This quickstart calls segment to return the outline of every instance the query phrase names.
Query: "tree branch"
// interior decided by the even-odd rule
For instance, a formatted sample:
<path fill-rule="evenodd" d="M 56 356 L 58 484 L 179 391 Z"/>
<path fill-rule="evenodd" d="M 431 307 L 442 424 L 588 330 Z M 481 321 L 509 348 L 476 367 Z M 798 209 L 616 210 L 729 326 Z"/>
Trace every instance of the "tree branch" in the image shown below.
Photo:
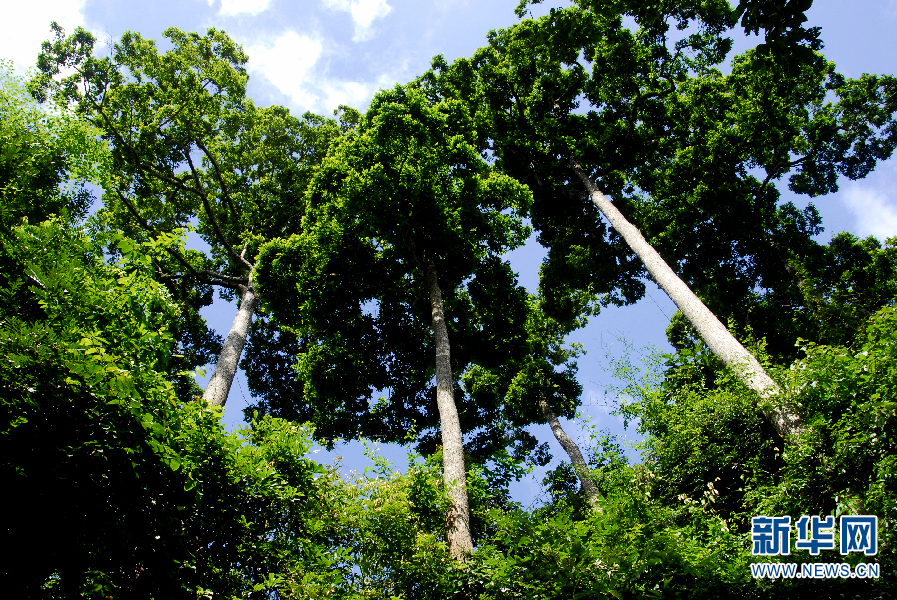
<path fill-rule="evenodd" d="M 670 88 L 666 90 L 658 92 L 652 92 L 644 94 L 640 94 L 636 97 L 631 106 L 629 117 L 627 121 L 628 129 L 627 137 L 631 138 L 634 127 L 636 112 L 640 104 L 646 100 L 652 98 L 662 98 L 675 91 L 675 82 L 667 78 L 668 83 L 670 84 Z"/>
<path fill-rule="evenodd" d="M 196 270 L 186 259 L 181 253 L 166 246 L 165 250 L 190 272 L 188 274 L 170 275 L 162 275 L 162 277 L 169 279 L 178 279 L 192 276 L 206 283 L 236 289 L 239 285 L 247 283 L 249 279 L 230 276 L 207 270 Z M 142 218 L 137 209 L 119 190 L 115 190 L 118 196 L 138 222 L 139 225 L 154 235 L 159 236 L 160 232 L 154 227 Z M 210 279 L 216 279 L 219 281 L 213 281 Z"/>
<path fill-rule="evenodd" d="M 219 240 L 225 247 L 227 251 L 236 262 L 244 266 L 248 271 L 252 271 L 253 265 L 247 261 L 235 251 L 233 247 L 227 240 L 219 224 L 207 195 L 202 188 L 197 170 L 188 151 L 185 156 L 189 165 L 201 199 L 204 207 L 210 219 L 214 231 Z"/>
<path fill-rule="evenodd" d="M 770 182 L 772 178 L 777 177 L 779 172 L 783 169 L 792 167 L 802 163 L 812 155 L 812 152 L 794 161 L 786 162 L 780 162 L 775 165 L 772 170 L 767 172 L 767 176 L 764 180 L 762 184 L 765 187 Z"/>
<path fill-rule="evenodd" d="M 102 110 L 97 110 L 108 130 L 118 139 L 119 143 L 131 153 L 138 169 L 144 169 L 163 181 L 175 186 L 185 192 L 197 194 L 200 198 L 211 220 L 216 236 L 234 260 L 248 270 L 252 271 L 253 265 L 237 254 L 223 233 L 213 211 L 207 196 L 202 188 L 196 168 L 187 150 L 184 154 L 190 168 L 192 177 L 197 187 L 192 188 L 176 177 L 171 177 L 149 164 L 143 162 L 135 148 L 126 141 L 124 137 L 111 122 L 106 114 Z M 160 132 L 163 137 L 167 137 L 164 133 Z M 138 213 L 132 211 L 139 218 Z"/>
<path fill-rule="evenodd" d="M 231 213 L 232 220 L 236 221 L 236 210 L 233 204 L 224 181 L 222 173 L 217 160 L 201 141 L 196 140 L 196 145 L 211 162 L 216 178 L 221 186 L 222 196 L 225 200 Z"/>
<path fill-rule="evenodd" d="M 150 164 L 145 163 L 140 159 L 140 155 L 137 151 L 124 137 L 112 123 L 107 116 L 102 110 L 98 110 L 96 103 L 94 103 L 94 109 L 102 118 L 105 125 L 105 130 L 109 131 L 128 152 L 132 154 L 136 168 L 148 171 L 158 178 L 188 193 L 199 194 L 199 190 L 193 189 L 186 185 L 176 177 L 169 177 L 163 172 L 155 168 Z M 163 137 L 168 137 L 162 133 Z"/>

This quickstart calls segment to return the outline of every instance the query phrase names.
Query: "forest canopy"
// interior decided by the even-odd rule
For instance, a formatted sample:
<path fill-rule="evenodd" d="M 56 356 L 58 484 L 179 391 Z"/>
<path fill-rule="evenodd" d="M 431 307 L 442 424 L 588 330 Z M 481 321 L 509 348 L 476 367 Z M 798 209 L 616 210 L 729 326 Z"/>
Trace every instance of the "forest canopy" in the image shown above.
<path fill-rule="evenodd" d="M 16 598 L 471 598 L 884 597 L 897 590 L 897 236 L 882 240 L 841 232 L 822 244 L 820 212 L 781 199 L 784 188 L 814 198 L 867 175 L 897 147 L 897 79 L 888 74 L 847 78 L 824 56 L 821 32 L 805 19 L 811 0 L 672 0 L 665 2 L 578 0 L 535 18 L 521 1 L 516 24 L 491 32 L 474 54 L 450 62 L 440 55 L 413 80 L 378 91 L 365 111 L 345 106 L 326 116 L 255 104 L 247 93 L 247 53 L 223 31 L 166 30 L 161 41 L 128 31 L 106 49 L 84 28 L 68 33 L 55 23 L 34 71 L 24 78 L 0 68 L 0 403 L 8 546 L 4 584 Z M 632 304 L 644 296 L 648 279 L 661 287 L 678 307 L 666 331 L 674 352 L 654 354 L 641 368 L 619 362 L 616 413 L 643 436 L 640 460 L 631 462 L 618 439 L 594 429 L 588 443 L 577 443 L 563 428 L 584 402 L 578 371 L 582 348 L 567 339 L 606 307 Z M 789 555 L 755 555 L 752 517 L 877 515 L 877 555 L 797 549 Z M 314 460 L 313 446 L 332 447 L 336 439 L 405 444 L 410 464 L 402 473 L 370 450 L 374 470 L 349 474 Z M 766 579 L 752 576 L 751 563 L 877 564 L 878 578 Z M 533 429 L 550 430 L 567 456 L 543 481 L 544 494 L 530 507 L 515 501 L 508 486 L 553 458 Z M 506 256 L 533 236 L 546 250 L 537 291 L 526 291 Z M 239 367 L 257 399 L 236 431 L 226 431 L 220 415 Z M 226 338 L 211 329 L 200 313 L 217 295 L 238 305 Z M 734 32 L 757 35 L 755 47 L 733 57 Z M 204 390 L 195 375 L 207 365 L 214 374 Z"/>

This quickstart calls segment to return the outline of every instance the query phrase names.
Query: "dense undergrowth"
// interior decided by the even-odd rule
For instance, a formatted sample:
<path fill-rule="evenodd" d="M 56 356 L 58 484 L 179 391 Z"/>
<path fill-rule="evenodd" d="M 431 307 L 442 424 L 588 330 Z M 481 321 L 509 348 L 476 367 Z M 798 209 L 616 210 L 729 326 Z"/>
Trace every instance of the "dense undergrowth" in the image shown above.
<path fill-rule="evenodd" d="M 611 443 L 593 451 L 593 476 L 603 493 L 595 508 L 555 479 L 545 505 L 529 509 L 515 505 L 471 470 L 472 501 L 479 534 L 474 554 L 455 562 L 446 551 L 443 517 L 445 506 L 438 457 L 428 457 L 400 475 L 381 461 L 375 473 L 348 478 L 309 459 L 312 431 L 302 425 L 262 416 L 236 433 L 225 433 L 218 412 L 178 398 L 166 372 L 165 357 L 173 341 L 165 329 L 173 313 L 165 292 L 146 277 L 137 254 L 117 265 L 106 264 L 81 230 L 50 220 L 38 225 L 21 224 L 6 231 L 3 240 L 4 286 L 8 293 L 2 324 L 4 481 L 15 493 L 7 496 L 7 539 L 19 550 L 7 564 L 7 581 L 24 597 L 220 597 L 489 598 L 782 597 L 799 591 L 826 597 L 864 597 L 893 588 L 897 478 L 894 389 L 897 377 L 897 309 L 887 306 L 872 317 L 851 347 L 805 346 L 805 357 L 776 373 L 789 401 L 808 417 L 801 437 L 786 444 L 770 436 L 747 391 L 735 377 L 709 363 L 700 347 L 658 362 L 660 379 L 636 382 L 621 413 L 637 420 L 646 440 L 642 464 L 628 465 Z M 880 580 L 764 581 L 749 576 L 751 515 L 833 515 L 878 514 Z M 779 559 L 795 562 L 842 560 L 834 550 L 815 558 L 799 552 Z"/>

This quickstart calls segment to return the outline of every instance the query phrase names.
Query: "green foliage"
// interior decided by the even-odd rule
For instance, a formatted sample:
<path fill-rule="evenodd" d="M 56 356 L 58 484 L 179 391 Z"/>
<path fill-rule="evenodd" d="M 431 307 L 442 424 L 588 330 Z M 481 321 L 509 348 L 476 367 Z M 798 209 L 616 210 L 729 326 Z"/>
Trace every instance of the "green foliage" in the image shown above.
<path fill-rule="evenodd" d="M 444 544 L 417 528 L 414 536 L 405 532 L 409 522 L 416 528 L 425 523 L 416 514 L 422 507 L 420 500 L 409 501 L 417 509 L 408 515 L 409 494 L 426 471 L 415 465 L 407 475 L 356 480 L 355 487 L 370 495 L 363 512 L 352 512 L 346 517 L 360 543 L 353 546 L 360 555 L 361 572 L 356 580 L 366 597 L 429 598 L 463 597 L 497 599 L 522 598 L 656 597 L 697 594 L 709 597 L 739 596 L 749 589 L 748 555 L 741 538 L 730 535 L 720 520 L 699 509 L 665 507 L 651 496 L 653 474 L 642 468 L 621 467 L 608 472 L 608 493 L 602 500 L 602 512 L 583 513 L 563 503 L 532 511 L 492 508 L 481 515 L 488 524 L 488 535 L 480 539 L 476 550 L 463 564 L 448 559 Z M 372 540 L 369 520 L 386 529 Z M 438 470 L 430 472 L 431 491 L 438 486 Z M 439 529 L 439 522 L 428 524 Z"/>
<path fill-rule="evenodd" d="M 822 228 L 814 206 L 802 210 L 781 201 L 777 182 L 787 176 L 790 189 L 812 195 L 835 192 L 839 175 L 854 179 L 866 176 L 878 161 L 889 157 L 897 144 L 893 76 L 871 76 L 847 80 L 819 52 L 818 29 L 803 27 L 810 1 L 747 0 L 734 9 L 726 2 L 688 0 L 658 3 L 618 1 L 598 3 L 582 0 L 490 34 L 488 46 L 450 65 L 438 56 L 423 81 L 431 96 L 466 98 L 475 108 L 497 168 L 533 189 L 532 223 L 548 252 L 540 289 L 556 319 L 574 318 L 590 305 L 632 303 L 643 295 L 642 267 L 614 232 L 608 229 L 569 166 L 574 158 L 709 308 L 725 322 L 732 319 L 736 333 L 766 337 L 772 355 L 785 363 L 795 358 L 793 347 L 797 337 L 812 337 L 812 299 L 804 296 L 806 276 L 801 274 L 827 252 L 812 239 Z M 718 70 L 732 45 L 726 35 L 739 19 L 748 32 L 765 31 L 766 43 L 734 58 L 730 75 Z M 519 16 L 530 2 L 520 3 Z"/>
<path fill-rule="evenodd" d="M 798 337 L 817 339 L 832 323 L 831 315 L 819 315 L 819 306 L 828 303 L 829 287 L 813 292 L 811 279 L 831 279 L 835 268 L 846 276 L 850 267 L 836 256 L 847 249 L 847 240 L 834 241 L 826 248 L 811 239 L 822 230 L 818 214 L 812 205 L 800 212 L 790 203 L 781 204 L 774 182 L 795 168 L 788 185 L 794 190 L 814 195 L 836 191 L 839 173 L 853 179 L 865 176 L 880 157 L 889 156 L 895 142 L 891 121 L 894 108 L 886 98 L 887 78 L 848 82 L 820 57 L 787 70 L 783 67 L 784 58 L 751 51 L 735 59 L 731 74 L 695 78 L 679 85 L 682 101 L 671 101 L 672 131 L 679 131 L 689 143 L 664 168 L 640 181 L 643 190 L 653 190 L 651 202 L 641 202 L 632 216 L 666 259 L 679 263 L 678 272 L 721 319 L 734 321 L 736 334 L 752 333 L 767 340 L 770 354 L 786 363 L 795 358 L 794 344 Z M 762 180 L 747 169 L 760 166 L 767 173 Z M 825 343 L 843 343 L 845 338 L 828 338 Z M 832 91 L 838 102 L 830 102 Z"/>
<path fill-rule="evenodd" d="M 747 34 L 759 34 L 760 30 L 764 30 L 766 43 L 758 45 L 758 50 L 765 52 L 774 52 L 804 58 L 812 57 L 811 51 L 819 51 L 822 47 L 822 41 L 819 37 L 820 27 L 804 28 L 803 25 L 807 20 L 805 13 L 811 8 L 813 0 L 741 0 L 733 11 L 733 18 L 738 19 Z"/>
<path fill-rule="evenodd" d="M 92 137 L 98 132 L 68 113 L 41 110 L 28 96 L 24 82 L 14 76 L 8 63 L 0 62 L 0 225 L 6 230 L 24 219 L 32 223 L 38 223 L 53 214 L 65 214 L 78 219 L 85 215 L 93 199 L 84 184 L 89 181 L 96 182 L 98 178 L 97 162 L 103 159 L 102 147 Z"/>
<path fill-rule="evenodd" d="M 413 455 L 406 474 L 395 473 L 382 459 L 377 459 L 379 466 L 372 475 L 353 473 L 348 477 L 337 481 L 335 487 L 341 498 L 340 513 L 334 516 L 345 543 L 346 564 L 353 572 L 353 585 L 359 597 L 371 598 L 418 597 L 451 597 L 452 575 L 456 563 L 450 556 L 445 538 L 444 515 L 450 503 L 445 496 L 440 457 L 435 455 L 420 463 Z"/>
<path fill-rule="evenodd" d="M 733 530 L 743 531 L 750 526 L 750 516 L 755 516 L 756 505 L 745 502 L 745 490 L 779 482 L 775 477 L 781 467 L 782 443 L 756 408 L 757 403 L 752 393 L 739 383 L 735 374 L 723 370 L 717 360 L 703 347 L 680 351 L 672 360 L 665 378 L 655 371 L 653 382 L 639 381 L 637 374 L 629 374 L 628 394 L 635 401 L 621 406 L 621 412 L 628 421 L 637 420 L 639 432 L 647 436 L 645 443 L 645 458 L 659 476 L 656 493 L 668 503 L 705 506 L 728 521 Z M 659 360 L 654 366 L 661 368 Z"/>
<path fill-rule="evenodd" d="M 872 237 L 861 240 L 848 233 L 840 233 L 825 247 L 822 256 L 803 267 L 805 308 L 800 314 L 801 328 L 801 338 L 826 345 L 836 346 L 853 344 L 859 331 L 865 328 L 867 320 L 883 306 L 892 306 L 897 295 L 897 239 L 889 239 L 884 245 Z"/>
<path fill-rule="evenodd" d="M 628 461 L 620 444 L 615 437 L 608 432 L 591 430 L 587 457 L 588 474 L 602 496 L 607 496 L 613 493 L 618 483 L 619 470 L 628 468 Z M 578 494 L 580 483 L 576 471 L 570 463 L 564 461 L 554 469 L 548 472 L 542 483 L 548 495 L 549 503 L 560 503 L 577 510 L 580 516 L 590 508 L 583 496 Z"/>
<path fill-rule="evenodd" d="M 628 389 L 634 401 L 620 408 L 627 419 L 639 419 L 639 430 L 646 435 L 645 459 L 657 476 L 654 491 L 665 504 L 697 508 L 723 519 L 731 533 L 750 531 L 750 516 L 765 515 L 811 515 L 878 514 L 880 551 L 877 557 L 883 574 L 895 564 L 893 519 L 897 498 L 895 483 L 895 411 L 894 396 L 897 359 L 897 311 L 887 304 L 867 321 L 849 346 L 828 346 L 805 342 L 801 348 L 806 357 L 794 361 L 788 369 L 777 372 L 777 379 L 785 385 L 785 401 L 798 408 L 807 426 L 800 439 L 784 444 L 758 414 L 752 395 L 732 374 L 721 370 L 699 345 L 666 358 L 666 373 L 655 372 L 654 382 L 640 381 L 636 376 Z M 884 577 L 880 583 L 885 590 L 894 587 L 893 577 Z M 841 560 L 831 555 L 817 560 Z M 811 560 L 806 555 L 792 560 Z"/>
<path fill-rule="evenodd" d="M 855 344 L 848 347 L 807 345 L 804 349 L 807 356 L 794 364 L 784 377 L 795 400 L 809 416 L 809 428 L 800 447 L 788 450 L 783 477 L 784 482 L 768 502 L 786 508 L 799 508 L 805 511 L 860 513 L 878 514 L 883 523 L 878 530 L 883 550 L 878 559 L 884 564 L 894 564 L 894 508 L 897 504 L 897 473 L 893 457 L 897 448 L 897 405 L 894 401 L 897 382 L 897 309 L 887 306 L 870 318 Z"/>
<path fill-rule="evenodd" d="M 351 127 L 358 114 L 344 106 L 339 122 L 307 113 L 299 120 L 282 107 L 257 108 L 246 96 L 246 57 L 239 45 L 222 32 L 211 29 L 203 36 L 171 28 L 163 32 L 172 48 L 161 53 L 154 42 L 130 31 L 122 35 L 108 57 L 94 56 L 95 38 L 80 28 L 67 38 L 57 26 L 54 42 L 45 42 L 31 89 L 36 97 L 71 104 L 96 127 L 109 148 L 109 164 L 103 179 L 104 206 L 97 217 L 104 227 L 140 242 L 152 243 L 165 251 L 153 254 L 157 280 L 163 281 L 178 304 L 177 350 L 171 359 L 176 371 L 187 371 L 216 360 L 223 341 L 208 328 L 199 310 L 211 304 L 216 286 L 228 300 L 251 285 L 254 257 L 261 243 L 297 231 L 301 220 L 302 196 L 315 165 L 322 159 L 330 142 Z M 183 230 L 194 231 L 211 246 L 209 253 L 185 249 L 180 241 Z M 185 402 L 202 391 L 187 377 L 178 381 L 178 394 Z"/>
<path fill-rule="evenodd" d="M 690 515 L 665 508 L 650 498 L 650 472 L 626 468 L 616 479 L 613 493 L 604 498 L 601 513 L 593 513 L 584 518 L 576 518 L 572 509 L 562 507 L 551 515 L 538 511 L 533 514 L 520 513 L 499 516 L 497 535 L 487 543 L 481 546 L 467 576 L 468 583 L 477 598 L 506 598 L 673 597 L 677 596 L 724 597 L 737 596 L 747 583 L 746 557 L 739 540 L 727 535 L 719 521 L 698 511 Z"/>
<path fill-rule="evenodd" d="M 45 45 L 32 93 L 68 101 L 102 132 L 60 109 L 45 111 L 26 100 L 22 84 L 4 72 L 0 98 L 0 442 L 8 546 L 17 549 L 6 565 L 9 593 L 22 597 L 535 598 L 758 597 L 893 594 L 897 511 L 897 322 L 894 243 L 837 235 L 827 247 L 811 241 L 821 228 L 817 211 L 779 204 L 775 181 L 790 174 L 791 188 L 811 195 L 836 190 L 838 176 L 862 177 L 895 147 L 893 77 L 845 80 L 818 53 L 818 31 L 802 26 L 809 2 L 689 0 L 662 3 L 582 1 L 490 36 L 489 47 L 449 65 L 440 56 L 418 82 L 378 93 L 366 115 L 342 106 L 335 120 L 256 107 L 245 98 L 245 54 L 226 34 L 166 31 L 173 49 L 160 54 L 152 41 L 127 32 L 106 59 L 93 56 L 93 38 L 82 29 Z M 640 268 L 570 178 L 569 159 L 580 160 L 714 307 L 742 333 L 767 340 L 785 401 L 801 414 L 805 427 L 798 440 L 779 440 L 758 411 L 758 399 L 675 319 L 669 330 L 679 352 L 656 359 L 644 377 L 622 364 L 630 399 L 619 412 L 645 436 L 643 465 L 630 466 L 613 438 L 595 433 L 587 457 L 600 496 L 594 506 L 576 495 L 576 473 L 563 463 L 546 478 L 545 505 L 524 509 L 510 498 L 508 484 L 550 457 L 524 427 L 542 420 L 538 400 L 572 418 L 582 391 L 575 378 L 578 348 L 562 341 L 603 303 L 627 303 L 643 294 Z M 751 515 L 879 514 L 881 581 L 763 583 L 749 577 Z M 248 360 L 252 387 L 266 396 L 247 426 L 227 435 L 216 412 L 194 398 L 191 368 L 208 360 L 211 340 L 196 311 L 210 301 L 212 284 L 240 290 L 256 274 L 267 310 L 255 325 Z M 444 295 L 465 445 L 475 551 L 461 561 L 450 558 L 445 530 L 446 498 L 432 392 L 431 308 L 424 276 L 432 267 Z M 413 442 L 428 455 L 400 475 L 373 453 L 374 472 L 347 476 L 307 459 L 314 435 L 327 445 L 339 436 Z M 502 256 L 528 236 L 527 215 L 549 249 L 538 296 L 527 294 Z M 730 76 L 716 70 L 730 46 L 724 34 L 739 19 L 748 33 L 764 30 L 767 44 L 736 59 Z M 104 184 L 106 208 L 85 227 L 78 222 L 89 202 L 85 181 Z M 209 256 L 184 249 L 184 235 L 192 226 L 214 246 Z M 301 427 L 275 416 L 314 422 Z"/>
<path fill-rule="evenodd" d="M 328 508 L 318 500 L 316 477 L 324 470 L 307 459 L 310 431 L 265 416 L 236 434 L 225 434 L 217 413 L 201 403 L 181 403 L 175 382 L 193 375 L 172 371 L 180 307 L 155 276 L 154 259 L 167 247 L 184 243 L 177 235 L 141 242 L 74 223 L 73 199 L 61 185 L 71 177 L 88 175 L 105 156 L 88 136 L 96 133 L 69 115 L 47 116 L 27 101 L 14 81 L 4 80 L 4 147 L 19 166 L 19 177 L 4 181 L 3 214 L 16 219 L 0 222 L 0 353 L 2 479 L 11 493 L 4 496 L 4 510 L 10 516 L 5 537 L 18 551 L 5 562 L 4 587 L 14 596 L 58 598 L 127 596 L 196 598 L 210 590 L 227 597 L 264 596 L 297 573 L 313 571 L 315 581 L 332 588 L 340 575 L 328 575 L 329 533 L 318 517 Z M 104 246 L 115 245 L 119 262 L 106 262 Z"/>
<path fill-rule="evenodd" d="M 498 255 L 522 244 L 529 232 L 518 216 L 527 210 L 530 197 L 526 189 L 507 177 L 494 172 L 478 152 L 476 124 L 463 103 L 453 100 L 433 103 L 413 85 L 379 93 L 356 127 L 334 145 L 309 188 L 302 233 L 268 243 L 261 251 L 257 278 L 266 306 L 280 326 L 294 338 L 296 369 L 308 407 L 294 409 L 311 419 L 325 439 L 362 435 L 381 440 L 402 440 L 410 428 L 426 435 L 426 445 L 432 452 L 436 422 L 430 382 L 434 368 L 429 297 L 424 278 L 428 262 L 433 260 L 444 299 L 452 342 L 453 371 L 460 372 L 478 356 L 514 345 L 513 323 L 499 325 L 498 303 L 516 288 L 516 280 Z M 462 427 L 470 432 L 492 421 L 496 407 L 466 407 L 460 402 Z M 375 390 L 389 390 L 388 397 L 372 405 L 369 401 Z"/>
<path fill-rule="evenodd" d="M 179 404 L 165 366 L 174 341 L 170 333 L 175 308 L 168 294 L 152 278 L 145 260 L 109 267 L 84 233 L 53 221 L 8 230 L 3 240 L 4 262 L 13 268 L 4 272 L 0 378 L 3 388 L 3 479 L 15 495 L 6 499 L 6 509 L 17 516 L 8 529 L 8 539 L 20 550 L 7 561 L 7 572 L 16 573 L 15 588 L 25 595 L 56 597 L 116 592 L 194 598 L 200 586 L 226 595 L 250 592 L 271 576 L 279 577 L 320 561 L 321 526 L 316 524 L 315 476 L 321 469 L 303 457 L 310 447 L 302 429 L 267 417 L 235 435 L 225 435 L 218 414 L 197 403 Z"/>
<path fill-rule="evenodd" d="M 246 54 L 225 33 L 212 29 L 204 36 L 171 28 L 163 33 L 173 48 L 160 53 L 154 41 L 128 31 L 113 47 L 110 57 L 93 56 L 94 37 L 80 29 L 68 38 L 57 28 L 55 42 L 45 42 L 39 62 L 40 71 L 31 84 L 34 95 L 72 104 L 89 120 L 98 126 L 110 149 L 112 163 L 104 185 L 109 223 L 134 237 L 156 236 L 196 223 L 197 232 L 213 247 L 209 257 L 173 253 L 163 272 L 171 278 L 178 270 L 208 285 L 237 286 L 261 243 L 298 225 L 300 200 L 313 165 L 322 158 L 331 139 L 340 134 L 338 122 L 307 114 L 299 120 L 282 107 L 257 108 L 246 96 Z M 62 68 L 72 69 L 73 75 L 60 76 Z M 351 108 L 342 121 L 352 122 Z"/>
<path fill-rule="evenodd" d="M 768 290 L 765 294 L 751 293 L 745 297 L 746 317 L 749 325 L 741 326 L 734 322 L 729 323 L 744 336 L 754 336 L 763 332 L 767 351 L 775 362 L 786 364 L 796 358 L 802 345 L 798 340 L 806 340 L 825 345 L 848 345 L 854 342 L 857 332 L 865 327 L 865 321 L 882 306 L 892 305 L 897 293 L 897 253 L 892 239 L 884 244 L 872 237 L 861 240 L 847 232 L 837 234 L 826 246 L 817 245 L 802 257 L 793 255 L 789 260 L 790 284 L 777 289 Z M 672 319 L 667 334 L 673 346 L 679 349 L 694 348 L 698 341 L 697 334 L 678 311 Z"/>

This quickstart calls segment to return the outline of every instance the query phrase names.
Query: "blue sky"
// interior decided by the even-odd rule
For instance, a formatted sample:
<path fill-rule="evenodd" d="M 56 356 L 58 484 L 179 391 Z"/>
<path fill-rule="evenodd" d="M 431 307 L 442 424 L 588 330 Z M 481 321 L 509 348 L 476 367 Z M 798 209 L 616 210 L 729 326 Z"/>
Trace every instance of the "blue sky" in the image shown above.
<path fill-rule="evenodd" d="M 327 115 L 341 103 L 364 109 L 377 89 L 405 82 L 426 70 L 433 55 L 443 54 L 449 59 L 468 55 L 484 43 L 487 31 L 516 23 L 513 10 L 518 0 L 194 0 L 160 0 L 149 4 L 119 0 L 2 0 L 4 20 L 0 24 L 0 58 L 12 59 L 20 73 L 34 63 L 41 41 L 49 37 L 49 21 L 56 20 L 69 31 L 80 24 L 108 43 L 129 29 L 160 41 L 163 29 L 172 26 L 193 32 L 211 27 L 222 29 L 244 46 L 249 56 L 250 94 L 258 105 L 281 104 L 298 114 L 308 110 Z M 614 401 L 608 357 L 621 356 L 627 343 L 637 351 L 646 346 L 667 348 L 663 331 L 675 309 L 665 294 L 649 283 L 649 295 L 636 306 L 606 310 L 570 339 L 582 342 L 589 353 L 580 360 L 580 379 L 584 387 L 582 417 L 597 427 L 623 433 L 620 421 L 607 413 Z M 826 55 L 848 77 L 865 73 L 897 73 L 897 0 L 816 0 L 809 13 L 810 25 L 821 25 Z M 897 159 L 890 159 L 862 182 L 842 181 L 839 193 L 814 200 L 823 215 L 824 241 L 840 230 L 883 238 L 897 236 Z M 532 241 L 509 256 L 523 283 L 533 290 L 543 251 Z M 249 394 L 243 376 L 232 389 L 224 419 L 231 425 L 239 422 Z M 236 307 L 218 300 L 204 315 L 218 331 L 226 336 Z M 360 468 L 367 464 L 356 445 L 340 449 L 348 468 Z M 539 490 L 534 480 L 515 486 L 515 497 L 527 503 Z M 546 426 L 532 430 L 552 445 L 555 462 L 565 455 Z M 583 421 L 566 424 L 571 435 L 583 436 Z M 404 452 L 400 449 L 384 449 L 384 454 L 401 463 Z M 736 40 L 736 51 L 753 45 L 757 38 Z M 541 12 L 565 2 L 549 2 L 536 8 Z M 807 198 L 789 198 L 803 206 Z"/>

